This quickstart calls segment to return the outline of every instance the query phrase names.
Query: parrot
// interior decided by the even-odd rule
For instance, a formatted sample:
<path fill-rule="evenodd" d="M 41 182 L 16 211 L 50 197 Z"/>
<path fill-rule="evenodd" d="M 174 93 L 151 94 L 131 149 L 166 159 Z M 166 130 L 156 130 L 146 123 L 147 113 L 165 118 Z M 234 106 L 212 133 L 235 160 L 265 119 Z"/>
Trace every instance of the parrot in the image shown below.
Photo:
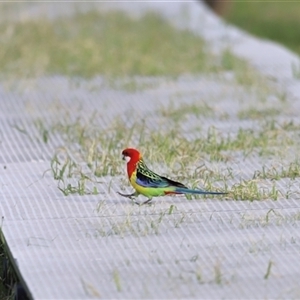
<path fill-rule="evenodd" d="M 135 192 L 131 194 L 125 194 L 118 192 L 119 195 L 132 199 L 140 194 L 146 196 L 148 199 L 142 203 L 138 202 L 133 202 L 139 205 L 149 204 L 153 197 L 176 194 L 200 194 L 207 195 L 205 194 L 216 195 L 224 195 L 228 193 L 224 192 L 212 192 L 201 190 L 190 189 L 182 183 L 174 181 L 165 177 L 159 175 L 150 170 L 146 165 L 141 154 L 137 149 L 131 148 L 127 148 L 122 151 L 122 158 L 127 161 L 127 172 L 129 180 L 132 186 L 135 190 Z"/>

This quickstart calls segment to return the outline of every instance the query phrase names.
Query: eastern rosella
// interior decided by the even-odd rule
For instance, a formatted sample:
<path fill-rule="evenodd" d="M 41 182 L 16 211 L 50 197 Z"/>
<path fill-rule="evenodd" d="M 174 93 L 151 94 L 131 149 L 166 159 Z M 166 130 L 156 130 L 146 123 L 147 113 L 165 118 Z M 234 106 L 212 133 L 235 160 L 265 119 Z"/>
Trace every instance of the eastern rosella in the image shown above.
<path fill-rule="evenodd" d="M 118 192 L 121 196 L 130 198 L 135 197 L 141 194 L 149 198 L 143 204 L 149 203 L 153 197 L 168 195 L 173 194 L 200 194 L 223 195 L 227 193 L 219 192 L 209 192 L 207 191 L 190 189 L 181 183 L 171 180 L 165 177 L 159 175 L 150 170 L 146 165 L 143 160 L 142 156 L 138 150 L 132 148 L 128 148 L 122 151 L 123 160 L 127 160 L 127 171 L 129 179 L 131 184 L 135 190 L 135 192 L 129 195 Z M 135 202 L 137 204 L 141 204 L 139 203 Z"/>

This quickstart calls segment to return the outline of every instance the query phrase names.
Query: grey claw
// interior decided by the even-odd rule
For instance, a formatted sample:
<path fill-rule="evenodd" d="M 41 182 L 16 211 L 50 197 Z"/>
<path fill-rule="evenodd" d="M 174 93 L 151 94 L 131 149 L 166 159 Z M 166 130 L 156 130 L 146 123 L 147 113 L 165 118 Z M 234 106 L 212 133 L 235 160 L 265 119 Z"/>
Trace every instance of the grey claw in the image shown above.
<path fill-rule="evenodd" d="M 133 196 L 134 198 L 135 194 L 136 193 L 130 194 L 124 194 L 120 192 L 117 192 L 118 194 L 124 197 L 132 199 Z"/>

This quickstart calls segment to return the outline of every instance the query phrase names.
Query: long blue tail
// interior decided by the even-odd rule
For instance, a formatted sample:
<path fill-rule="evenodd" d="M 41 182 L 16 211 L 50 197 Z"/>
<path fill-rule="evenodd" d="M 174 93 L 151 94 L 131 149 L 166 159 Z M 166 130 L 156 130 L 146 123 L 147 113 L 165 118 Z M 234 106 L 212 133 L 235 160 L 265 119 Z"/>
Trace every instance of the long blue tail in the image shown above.
<path fill-rule="evenodd" d="M 224 192 L 212 192 L 200 190 L 189 189 L 187 188 L 176 187 L 175 191 L 176 193 L 185 194 L 201 194 L 206 195 L 204 194 L 217 195 L 224 195 L 228 193 Z"/>

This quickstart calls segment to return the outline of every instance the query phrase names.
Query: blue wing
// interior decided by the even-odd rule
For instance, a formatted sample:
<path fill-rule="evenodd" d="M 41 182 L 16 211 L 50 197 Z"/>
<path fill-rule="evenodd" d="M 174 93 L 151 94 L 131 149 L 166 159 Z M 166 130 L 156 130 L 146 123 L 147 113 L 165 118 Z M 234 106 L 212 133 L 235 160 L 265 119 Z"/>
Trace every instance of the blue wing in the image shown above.
<path fill-rule="evenodd" d="M 142 160 L 138 163 L 136 177 L 136 183 L 144 187 L 162 188 L 166 187 L 175 186 L 173 187 L 187 188 L 187 187 L 180 183 L 159 175 L 148 169 L 148 168 L 144 163 Z"/>

